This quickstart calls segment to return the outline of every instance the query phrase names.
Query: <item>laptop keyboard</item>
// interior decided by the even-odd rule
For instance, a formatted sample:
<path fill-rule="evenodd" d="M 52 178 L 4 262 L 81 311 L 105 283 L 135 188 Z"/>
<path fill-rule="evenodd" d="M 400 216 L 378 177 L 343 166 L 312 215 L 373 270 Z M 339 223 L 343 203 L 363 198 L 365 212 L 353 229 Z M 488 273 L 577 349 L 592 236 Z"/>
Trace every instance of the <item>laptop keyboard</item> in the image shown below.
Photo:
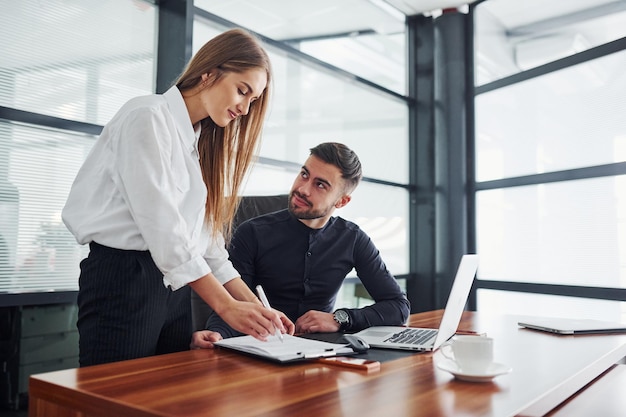
<path fill-rule="evenodd" d="M 436 329 L 421 329 L 409 328 L 395 334 L 391 337 L 384 341 L 386 342 L 411 344 L 416 345 L 420 345 L 422 344 L 436 335 L 437 331 Z"/>

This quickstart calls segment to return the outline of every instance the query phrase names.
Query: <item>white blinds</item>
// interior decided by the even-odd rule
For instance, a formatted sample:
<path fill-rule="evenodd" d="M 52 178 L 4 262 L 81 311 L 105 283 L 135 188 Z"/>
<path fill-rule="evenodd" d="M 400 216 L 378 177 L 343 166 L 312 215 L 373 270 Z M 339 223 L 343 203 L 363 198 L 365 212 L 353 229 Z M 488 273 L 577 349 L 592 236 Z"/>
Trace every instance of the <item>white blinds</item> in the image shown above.
<path fill-rule="evenodd" d="M 88 249 L 78 245 L 62 223 L 60 214 L 75 175 L 96 137 L 73 131 L 72 121 L 104 125 L 124 102 L 133 97 L 153 93 L 156 43 L 156 7 L 149 2 L 130 0 L 68 2 L 63 0 L 26 0 L 17 2 L 3 2 L 0 27 L 0 107 L 24 111 L 18 124 L 8 116 L 0 119 L 0 293 L 48 291 L 77 289 L 78 265 Z M 62 123 L 68 130 L 51 129 L 40 125 L 41 115 L 53 117 L 46 120 L 53 125 Z"/>
<path fill-rule="evenodd" d="M 62 222 L 60 214 L 72 182 L 86 154 L 93 144 L 94 137 L 21 125 L 0 122 L 0 153 L 5 157 L 0 162 L 4 172 L 0 181 L 0 283 L 0 292 L 23 292 L 77 289 L 78 264 L 85 254 L 86 248 L 79 247 Z"/>

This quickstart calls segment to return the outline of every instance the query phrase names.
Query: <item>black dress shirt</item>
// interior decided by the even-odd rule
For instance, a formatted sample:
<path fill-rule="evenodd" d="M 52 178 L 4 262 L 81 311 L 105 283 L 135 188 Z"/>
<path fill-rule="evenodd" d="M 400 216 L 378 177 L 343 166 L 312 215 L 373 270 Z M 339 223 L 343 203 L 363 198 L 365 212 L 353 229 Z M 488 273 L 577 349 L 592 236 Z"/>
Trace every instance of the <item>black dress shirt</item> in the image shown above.
<path fill-rule="evenodd" d="M 347 331 L 356 331 L 375 325 L 403 325 L 408 317 L 411 305 L 395 279 L 387 269 L 377 249 L 367 234 L 355 224 L 339 217 L 332 217 L 322 229 L 310 229 L 287 211 L 283 210 L 246 221 L 237 228 L 229 248 L 230 259 L 246 283 L 254 290 L 257 285 L 261 284 L 272 307 L 285 313 L 294 323 L 302 315 L 310 310 L 333 312 L 337 294 L 346 276 L 354 269 L 375 303 L 360 309 L 345 309 L 350 316 L 351 327 Z M 224 339 L 239 334 L 228 326 L 217 314 L 212 314 L 207 323 L 206 329 L 220 332 Z"/>

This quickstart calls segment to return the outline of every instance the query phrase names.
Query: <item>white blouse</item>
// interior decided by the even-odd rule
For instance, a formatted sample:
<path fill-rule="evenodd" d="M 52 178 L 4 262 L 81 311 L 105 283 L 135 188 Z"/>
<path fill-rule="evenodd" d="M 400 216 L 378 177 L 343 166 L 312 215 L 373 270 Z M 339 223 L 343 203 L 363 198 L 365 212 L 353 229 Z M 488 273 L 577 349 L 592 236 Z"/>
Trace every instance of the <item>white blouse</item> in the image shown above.
<path fill-rule="evenodd" d="M 212 272 L 223 285 L 239 275 L 230 263 L 221 232 L 215 236 L 204 225 L 206 188 L 201 175 L 197 145 L 200 128 L 195 132 L 179 89 L 174 86 L 162 95 L 152 95 L 130 99 L 105 127 L 78 173 L 62 213 L 63 222 L 81 245 L 93 241 L 106 246 L 127 250 L 149 250 L 154 261 L 164 275 L 163 281 L 165 286 L 175 290 Z"/>

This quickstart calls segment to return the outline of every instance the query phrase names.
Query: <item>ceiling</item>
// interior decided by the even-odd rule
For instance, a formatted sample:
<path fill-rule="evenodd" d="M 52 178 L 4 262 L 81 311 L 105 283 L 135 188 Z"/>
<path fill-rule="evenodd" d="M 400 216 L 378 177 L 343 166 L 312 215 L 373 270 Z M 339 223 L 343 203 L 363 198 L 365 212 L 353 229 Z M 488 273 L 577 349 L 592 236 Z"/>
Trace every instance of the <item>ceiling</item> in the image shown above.
<path fill-rule="evenodd" d="M 408 16 L 421 14 L 443 9 L 459 7 L 473 2 L 476 0 L 400 0 L 383 0 L 387 3 L 394 7 Z"/>
<path fill-rule="evenodd" d="M 406 16 L 421 14 L 452 7 L 460 7 L 475 0 L 319 0 L 312 2 L 300 0 L 231 0 L 227 2 L 216 2 L 212 0 L 195 0 L 194 5 L 239 25 L 276 40 L 307 39 L 328 35 L 341 34 L 366 30 L 373 30 L 380 34 L 404 33 Z"/>
<path fill-rule="evenodd" d="M 6 2 L 0 17 L 0 38 L 20 38 L 31 45 L 26 49 L 12 42 L 0 42 L 0 68 L 26 69 L 36 65 L 52 65 L 80 59 L 89 60 L 123 60 L 140 52 L 151 53 L 153 34 L 142 36 L 138 32 L 144 28 L 154 28 L 149 22 L 154 20 L 155 10 L 143 1 L 117 1 L 111 13 L 109 3 L 96 0 L 82 0 L 68 3 L 72 12 L 59 13 L 53 2 Z M 442 9 L 467 5 L 469 0 L 318 0 L 314 1 L 296 0 L 195 0 L 194 5 L 234 23 L 275 40 L 306 39 L 362 31 L 372 31 L 384 35 L 405 33 L 405 17 L 422 13 L 435 15 Z M 567 26 L 582 30 L 592 44 L 598 44 L 624 36 L 626 18 L 610 23 L 595 18 L 596 25 L 590 24 L 594 17 L 617 14 L 626 15 L 626 0 L 487 0 L 479 6 L 495 17 L 508 37 L 529 32 L 539 33 L 543 30 L 553 30 Z M 367 45 L 373 53 L 377 52 L 389 60 L 393 58 L 386 45 L 395 41 L 400 37 L 380 36 L 375 45 Z M 111 36 L 110 28 L 103 25 L 103 17 L 110 14 L 114 22 L 120 21 L 119 28 L 127 28 Z M 58 48 L 63 44 L 73 45 L 71 48 Z"/>
<path fill-rule="evenodd" d="M 380 34 L 402 33 L 405 29 L 404 22 L 406 16 L 422 14 L 436 14 L 447 8 L 462 8 L 476 0 L 317 0 L 313 2 L 298 0 L 230 0 L 226 2 L 217 2 L 213 0 L 195 0 L 196 6 L 263 35 L 276 40 L 303 39 L 361 31 L 373 30 Z M 580 22 L 595 17 L 626 10 L 626 0 L 489 0 L 483 3 L 501 23 L 505 30 L 512 31 L 516 28 L 543 22 L 555 22 L 559 19 Z M 557 22 L 563 24 L 563 20 Z"/>

